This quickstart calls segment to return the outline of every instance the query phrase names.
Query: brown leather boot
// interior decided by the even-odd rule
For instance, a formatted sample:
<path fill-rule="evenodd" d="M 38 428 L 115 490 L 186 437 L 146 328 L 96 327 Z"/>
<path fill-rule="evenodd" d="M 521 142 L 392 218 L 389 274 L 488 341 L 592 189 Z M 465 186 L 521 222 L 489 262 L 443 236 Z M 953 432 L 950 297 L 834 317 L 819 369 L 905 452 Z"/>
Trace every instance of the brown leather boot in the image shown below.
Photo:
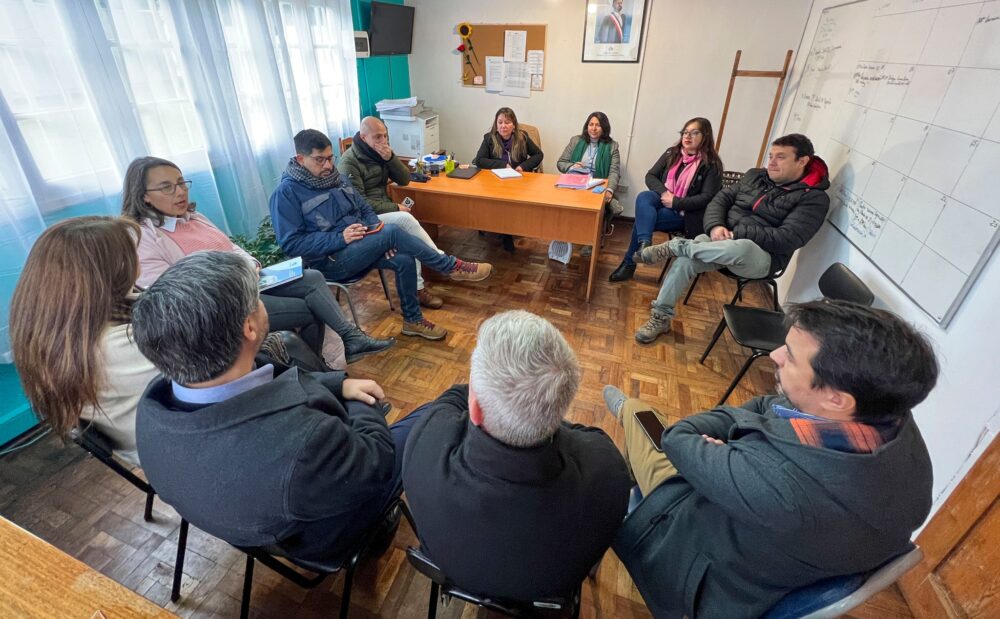
<path fill-rule="evenodd" d="M 443 305 L 443 299 L 431 293 L 427 287 L 425 287 L 417 291 L 418 300 L 421 306 L 432 309 L 440 309 Z"/>

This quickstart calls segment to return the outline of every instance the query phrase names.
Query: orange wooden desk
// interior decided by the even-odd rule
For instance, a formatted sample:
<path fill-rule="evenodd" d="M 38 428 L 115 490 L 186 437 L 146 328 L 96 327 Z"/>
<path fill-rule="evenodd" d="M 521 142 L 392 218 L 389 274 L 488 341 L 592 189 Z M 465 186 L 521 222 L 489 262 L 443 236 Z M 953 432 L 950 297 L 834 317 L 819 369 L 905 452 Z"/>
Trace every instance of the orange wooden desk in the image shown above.
<path fill-rule="evenodd" d="M 0 617 L 37 618 L 83 618 L 100 617 L 98 610 L 108 619 L 142 617 L 163 619 L 176 616 L 5 519 L 0 518 Z"/>
<path fill-rule="evenodd" d="M 598 257 L 603 211 L 603 195 L 584 190 L 562 189 L 554 187 L 559 175 L 527 173 L 518 178 L 501 180 L 488 170 L 482 170 L 474 178 L 466 180 L 449 178 L 443 175 L 433 177 L 426 183 L 411 183 L 403 187 L 391 185 L 390 192 L 396 203 L 409 195 L 415 202 L 413 214 L 422 223 L 445 225 L 551 240 L 558 240 L 593 246 L 585 300 L 590 301 Z"/>

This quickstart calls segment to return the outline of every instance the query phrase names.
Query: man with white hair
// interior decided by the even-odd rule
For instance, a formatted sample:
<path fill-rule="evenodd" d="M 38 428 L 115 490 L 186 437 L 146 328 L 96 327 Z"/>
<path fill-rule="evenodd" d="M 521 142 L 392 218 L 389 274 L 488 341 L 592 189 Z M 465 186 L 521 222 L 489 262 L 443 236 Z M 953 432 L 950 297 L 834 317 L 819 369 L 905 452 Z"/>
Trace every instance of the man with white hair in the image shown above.
<path fill-rule="evenodd" d="M 387 127 L 380 119 L 369 116 L 362 119 L 359 132 L 353 137 L 352 146 L 344 152 L 337 164 L 338 169 L 369 204 L 382 221 L 394 224 L 422 241 L 431 248 L 443 254 L 417 220 L 411 213 L 413 206 L 393 202 L 386 187 L 390 179 L 398 185 L 407 185 L 410 181 L 410 174 L 407 167 L 391 149 Z M 420 305 L 436 310 L 443 306 L 443 299 L 431 293 L 422 276 L 420 262 L 416 260 L 417 295 Z"/>
<path fill-rule="evenodd" d="M 538 316 L 521 310 L 496 315 L 482 323 L 472 356 L 470 384 L 454 386 L 422 409 L 428 413 L 413 427 L 404 452 L 404 487 L 424 552 L 456 585 L 475 594 L 516 601 L 529 601 L 570 594 L 603 556 L 624 518 L 631 483 L 624 461 L 607 435 L 599 429 L 563 421 L 580 383 L 580 368 L 574 353 L 555 326 Z"/>

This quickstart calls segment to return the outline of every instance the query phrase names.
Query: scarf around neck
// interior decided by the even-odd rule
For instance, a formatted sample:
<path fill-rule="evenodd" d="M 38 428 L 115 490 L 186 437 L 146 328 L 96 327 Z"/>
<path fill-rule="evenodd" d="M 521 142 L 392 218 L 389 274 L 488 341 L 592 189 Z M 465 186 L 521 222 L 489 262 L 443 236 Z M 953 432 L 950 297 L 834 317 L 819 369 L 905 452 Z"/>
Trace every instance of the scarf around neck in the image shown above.
<path fill-rule="evenodd" d="M 383 159 L 381 155 L 376 151 L 361 138 L 360 132 L 358 132 L 353 136 L 352 148 L 356 149 L 359 154 L 370 160 L 374 163 L 384 168 L 389 162 Z"/>
<path fill-rule="evenodd" d="M 668 190 L 676 196 L 682 198 L 686 196 L 696 172 L 702 159 L 701 154 L 689 155 L 681 151 L 681 155 L 674 164 L 668 171 L 665 184 Z"/>
<path fill-rule="evenodd" d="M 607 179 L 610 171 L 610 161 L 611 141 L 598 141 L 597 149 L 592 166 L 592 177 Z M 586 149 L 589 145 L 589 141 L 581 138 L 574 149 L 572 156 L 573 162 L 580 162 Z"/>
<path fill-rule="evenodd" d="M 292 179 L 302 183 L 314 190 L 331 189 L 341 186 L 341 178 L 338 169 L 334 166 L 330 175 L 326 177 L 316 177 L 307 169 L 298 163 L 294 157 L 291 157 L 285 172 Z"/>

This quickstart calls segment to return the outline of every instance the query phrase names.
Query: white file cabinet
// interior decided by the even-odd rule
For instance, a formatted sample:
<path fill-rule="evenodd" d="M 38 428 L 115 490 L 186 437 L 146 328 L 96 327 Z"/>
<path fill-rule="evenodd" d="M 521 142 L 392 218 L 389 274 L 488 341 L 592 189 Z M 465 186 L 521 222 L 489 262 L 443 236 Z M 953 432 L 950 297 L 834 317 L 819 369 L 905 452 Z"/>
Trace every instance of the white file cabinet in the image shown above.
<path fill-rule="evenodd" d="M 427 154 L 440 149 L 439 138 L 438 113 L 426 110 L 414 116 L 400 117 L 383 114 L 382 119 L 388 130 L 390 145 L 397 156 L 410 157 Z"/>

